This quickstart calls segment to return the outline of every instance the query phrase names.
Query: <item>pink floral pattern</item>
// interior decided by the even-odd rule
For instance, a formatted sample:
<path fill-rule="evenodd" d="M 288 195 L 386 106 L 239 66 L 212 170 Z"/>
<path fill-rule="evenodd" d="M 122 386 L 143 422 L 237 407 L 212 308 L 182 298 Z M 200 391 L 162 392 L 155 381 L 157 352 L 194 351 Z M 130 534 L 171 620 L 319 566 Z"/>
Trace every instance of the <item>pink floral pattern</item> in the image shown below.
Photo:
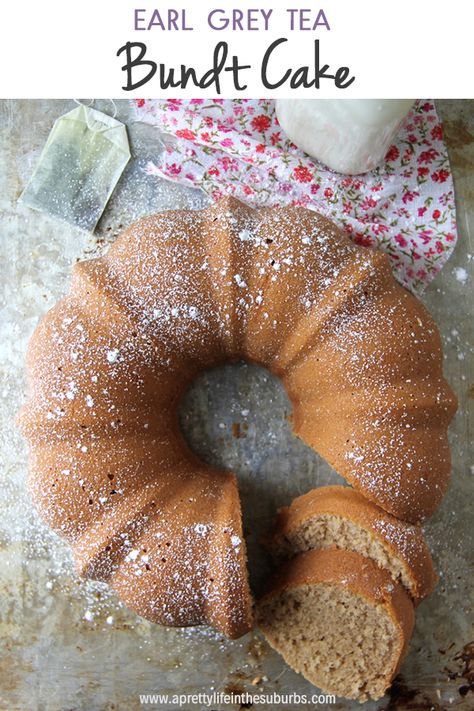
<path fill-rule="evenodd" d="M 432 101 L 419 101 L 406 119 L 395 143 L 391 146 L 381 167 L 365 175 L 347 176 L 337 174 L 313 160 L 289 141 L 278 124 L 273 100 L 191 100 L 138 100 L 134 102 L 137 119 L 159 126 L 162 131 L 176 136 L 173 145 L 167 145 L 160 164 L 149 163 L 146 172 L 201 188 L 216 200 L 225 194 L 231 194 L 254 206 L 294 204 L 316 210 L 335 221 L 358 244 L 383 250 L 389 255 L 396 278 L 414 293 L 421 293 L 449 258 L 457 239 L 453 184 L 446 147 L 443 141 L 442 127 Z"/>

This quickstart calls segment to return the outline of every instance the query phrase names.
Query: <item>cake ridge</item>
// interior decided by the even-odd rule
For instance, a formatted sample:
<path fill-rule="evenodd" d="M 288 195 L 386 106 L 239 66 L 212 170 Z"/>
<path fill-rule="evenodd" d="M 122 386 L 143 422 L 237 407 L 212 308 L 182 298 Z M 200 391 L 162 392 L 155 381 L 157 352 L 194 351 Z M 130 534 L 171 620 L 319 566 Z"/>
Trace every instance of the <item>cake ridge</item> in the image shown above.
<path fill-rule="evenodd" d="M 322 294 L 322 298 L 312 307 L 311 311 L 324 308 L 324 301 L 328 302 L 325 312 L 320 315 L 316 329 L 312 329 L 307 338 L 292 355 L 286 355 L 283 360 L 281 354 L 278 359 L 278 366 L 286 375 L 299 366 L 301 358 L 318 346 L 318 338 L 330 324 L 332 319 L 337 318 L 344 310 L 351 296 L 350 289 L 342 290 L 342 296 L 335 301 L 330 292 L 337 288 L 337 283 L 348 277 L 352 277 L 350 286 L 354 289 L 363 287 L 364 283 L 370 283 L 376 273 L 376 268 L 380 265 L 387 265 L 385 256 L 380 253 L 371 252 L 368 259 L 371 263 L 348 260 L 336 278 Z M 302 324 L 313 319 L 312 315 L 306 313 L 295 327 L 295 332 L 299 332 Z M 354 267 L 357 267 L 356 278 L 354 281 Z M 291 340 L 287 347 L 291 354 Z"/>
<path fill-rule="evenodd" d="M 239 637 L 251 627 L 251 603 L 246 571 L 245 542 L 239 537 L 239 551 L 232 542 L 240 530 L 237 489 L 234 475 L 224 473 L 220 481 L 206 475 L 211 496 L 194 497 L 191 506 L 186 501 L 186 495 L 183 491 L 165 517 L 154 516 L 135 544 L 134 548 L 119 567 L 112 572 L 109 582 L 126 604 L 143 616 L 156 622 L 184 626 L 207 623 L 212 624 L 230 637 Z M 161 578 L 157 579 L 153 573 L 157 560 L 161 560 Z M 233 585 L 222 586 L 220 577 L 224 571 Z M 213 502 L 211 507 L 203 507 L 206 501 Z M 233 605 L 229 608 L 227 603 L 230 597 Z M 161 582 L 162 577 L 167 583 L 164 587 Z"/>
<path fill-rule="evenodd" d="M 140 266 L 139 251 L 131 255 L 122 250 L 117 254 L 111 250 L 109 260 L 117 283 L 126 293 L 128 301 L 128 310 L 138 313 L 140 318 L 146 321 L 145 330 L 156 340 L 155 330 L 161 339 L 159 345 L 164 351 L 167 361 L 178 360 L 181 367 L 185 364 L 192 370 L 188 383 L 204 368 L 216 365 L 226 360 L 224 331 L 225 325 L 212 298 L 214 291 L 214 281 L 209 269 L 209 256 L 203 236 L 207 222 L 203 215 L 210 208 L 200 211 L 172 211 L 161 213 L 154 222 L 153 217 L 144 218 L 129 229 L 123 236 L 132 238 L 140 227 L 147 236 L 146 244 L 140 246 L 147 266 L 132 285 L 133 272 Z M 188 237 L 171 234 L 170 225 L 178 217 L 190 221 Z M 155 280 L 162 281 L 160 289 L 150 290 L 148 294 L 139 290 L 140 280 Z M 164 240 L 157 231 L 165 226 L 169 233 Z M 125 275 L 128 269 L 132 275 L 127 279 Z M 209 360 L 202 362 L 204 356 Z"/>
<path fill-rule="evenodd" d="M 289 206 L 284 208 L 263 208 L 259 229 L 259 245 L 266 253 L 260 267 L 263 276 L 258 294 L 254 297 L 259 305 L 246 324 L 245 341 L 246 355 L 274 370 L 276 374 L 280 374 L 277 359 L 284 340 L 291 337 L 291 323 L 294 330 L 297 326 L 298 312 L 307 308 L 303 292 L 307 298 L 314 295 L 313 283 L 317 270 L 323 270 L 328 268 L 327 258 L 318 260 L 317 251 L 311 247 L 314 239 L 327 248 L 331 236 L 328 232 L 328 222 L 309 231 L 304 211 L 298 206 Z"/>
<path fill-rule="evenodd" d="M 225 310 L 221 317 L 221 327 L 229 331 L 228 337 L 224 339 L 224 348 L 228 357 L 243 357 L 241 328 L 236 318 L 239 301 L 247 285 L 249 266 L 244 264 L 238 251 L 245 248 L 254 255 L 254 243 L 251 236 L 257 224 L 257 220 L 252 209 L 231 196 L 227 197 L 203 210 L 203 226 L 202 235 L 211 269 L 215 277 L 209 276 L 210 290 L 214 296 L 219 313 L 224 305 Z M 222 230 L 223 223 L 227 228 Z M 235 264 L 237 269 L 232 272 Z"/>
<path fill-rule="evenodd" d="M 129 493 L 120 500 L 113 509 L 114 528 L 106 532 L 101 529 L 110 517 L 111 511 L 104 511 L 101 517 L 95 520 L 72 544 L 72 548 L 76 570 L 82 577 L 95 579 L 107 582 L 113 571 L 127 554 L 123 544 L 124 539 L 130 541 L 131 545 L 135 544 L 145 529 L 149 516 L 154 513 L 155 501 L 159 492 L 159 487 L 146 485 L 141 489 Z M 130 504 L 131 500 L 133 504 L 133 518 L 130 518 Z"/>
<path fill-rule="evenodd" d="M 453 404 L 449 387 L 442 376 L 428 383 L 421 377 L 415 377 L 408 383 L 403 380 L 394 382 L 385 388 L 363 384 L 357 391 L 356 399 L 353 385 L 346 383 L 339 389 L 338 398 L 343 408 L 350 407 L 366 421 L 368 412 L 371 418 L 378 418 L 373 422 L 377 427 L 394 419 L 398 421 L 402 414 L 406 423 L 415 426 L 421 426 L 431 419 L 435 410 L 443 425 L 451 419 L 453 412 Z M 301 403 L 309 407 L 314 398 L 313 393 L 308 393 L 306 397 L 301 399 Z M 319 399 L 319 408 L 323 409 L 327 398 L 331 402 L 331 396 L 325 392 Z M 387 402 L 388 393 L 392 401 L 388 406 Z"/>
<path fill-rule="evenodd" d="M 91 432 L 100 432 L 115 419 L 104 411 L 99 417 L 96 410 L 99 404 L 100 384 L 93 370 L 101 367 L 90 358 L 85 360 L 83 353 L 97 333 L 99 327 L 108 328 L 108 322 L 98 306 L 94 312 L 85 309 L 80 290 L 75 292 L 74 287 L 94 293 L 113 312 L 106 315 L 110 318 L 113 314 L 116 328 L 119 324 L 125 329 L 130 328 L 129 320 L 107 292 L 91 279 L 90 270 L 95 276 L 104 263 L 102 259 L 76 264 L 70 291 L 48 312 L 36 331 L 29 345 L 29 358 L 35 362 L 35 371 L 30 366 L 29 379 L 31 396 L 21 409 L 17 417 L 17 423 L 21 431 L 27 432 L 31 441 L 40 441 L 60 433 L 63 437 L 69 425 L 73 427 L 71 434 L 80 427 Z M 107 356 L 110 369 L 122 367 L 128 372 L 127 378 L 144 393 L 139 403 L 128 402 L 127 413 L 129 417 L 139 406 L 141 419 L 145 418 L 145 409 L 148 405 L 148 426 L 152 431 L 154 419 L 152 401 L 146 402 L 144 394 L 156 381 L 157 374 L 143 356 L 139 364 L 140 372 L 136 371 L 129 354 L 133 339 L 122 339 L 119 343 L 111 344 L 109 351 L 104 340 L 103 357 Z M 83 404 L 81 414 L 71 418 L 68 413 L 72 407 L 78 408 L 76 391 L 84 386 L 87 379 L 89 392 L 87 403 Z M 56 345 L 56 352 L 49 355 L 59 363 L 55 371 L 46 358 L 37 359 L 35 352 L 42 351 L 52 339 Z M 150 354 L 140 342 L 139 355 Z M 64 357 L 58 362 L 59 352 Z M 110 426 L 107 434 L 113 435 Z M 48 411 L 45 418 L 44 411 L 47 407 Z M 123 419 L 120 428 L 123 432 Z M 69 315 L 74 312 L 74 319 Z"/>
<path fill-rule="evenodd" d="M 181 449 L 168 440 L 157 440 L 145 435 L 140 440 L 135 432 L 133 438 L 129 435 L 104 443 L 103 438 L 89 441 L 80 448 L 68 440 L 54 447 L 46 446 L 33 449 L 28 485 L 34 503 L 51 528 L 73 543 L 90 528 L 102 520 L 103 515 L 112 516 L 116 504 L 122 499 L 137 492 L 139 487 L 165 483 L 171 470 L 175 472 L 173 482 L 178 483 L 176 473 L 196 466 L 191 460 L 183 456 Z M 48 467 L 48 477 L 43 481 L 39 476 L 41 464 Z M 96 461 L 101 461 L 101 467 L 97 466 Z"/>

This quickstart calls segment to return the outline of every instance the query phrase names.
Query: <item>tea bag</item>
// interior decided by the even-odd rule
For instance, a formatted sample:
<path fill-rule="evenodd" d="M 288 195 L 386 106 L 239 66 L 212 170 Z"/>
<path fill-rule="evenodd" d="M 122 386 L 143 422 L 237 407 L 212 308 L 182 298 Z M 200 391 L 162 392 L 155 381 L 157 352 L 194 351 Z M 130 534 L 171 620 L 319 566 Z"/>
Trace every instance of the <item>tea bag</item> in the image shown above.
<path fill-rule="evenodd" d="M 24 204 L 89 231 L 93 231 L 130 157 L 130 151 L 126 127 L 116 119 L 90 107 L 81 104 L 73 110 L 57 119 L 49 136 L 40 158 L 39 163 L 20 199 Z"/>

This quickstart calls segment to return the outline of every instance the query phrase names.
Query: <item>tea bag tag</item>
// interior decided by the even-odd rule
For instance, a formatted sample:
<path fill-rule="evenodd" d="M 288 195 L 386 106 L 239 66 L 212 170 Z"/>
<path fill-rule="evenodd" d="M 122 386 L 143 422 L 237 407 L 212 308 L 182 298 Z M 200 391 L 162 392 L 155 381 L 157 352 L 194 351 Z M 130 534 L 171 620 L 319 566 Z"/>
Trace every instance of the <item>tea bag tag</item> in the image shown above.
<path fill-rule="evenodd" d="M 93 231 L 121 175 L 131 156 L 126 126 L 116 119 L 88 106 L 81 105 L 57 119 L 52 129 L 34 172 L 20 199 L 26 205 L 86 230 Z"/>

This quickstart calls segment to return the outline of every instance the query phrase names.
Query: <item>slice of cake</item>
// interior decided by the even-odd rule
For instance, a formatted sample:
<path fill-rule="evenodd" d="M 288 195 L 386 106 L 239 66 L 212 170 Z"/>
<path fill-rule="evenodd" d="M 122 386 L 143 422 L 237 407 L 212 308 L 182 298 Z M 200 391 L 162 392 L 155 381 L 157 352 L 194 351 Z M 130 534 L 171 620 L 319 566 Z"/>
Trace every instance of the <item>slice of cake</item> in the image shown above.
<path fill-rule="evenodd" d="M 318 549 L 299 554 L 281 567 L 258 605 L 257 617 L 259 626 L 268 641 L 294 670 L 302 674 L 311 682 L 326 692 L 361 701 L 381 698 L 397 672 L 406 653 L 414 622 L 414 607 L 403 586 L 392 579 L 390 573 L 369 559 L 353 551 L 334 549 Z"/>
<path fill-rule="evenodd" d="M 308 549 L 333 547 L 354 551 L 374 561 L 378 566 L 387 570 L 395 580 L 403 584 L 416 605 L 431 593 L 436 580 L 430 553 L 420 527 L 400 520 L 368 500 L 352 488 L 340 486 L 328 486 L 315 489 L 295 499 L 290 506 L 280 510 L 273 533 L 265 542 L 276 560 L 284 560 Z"/>

